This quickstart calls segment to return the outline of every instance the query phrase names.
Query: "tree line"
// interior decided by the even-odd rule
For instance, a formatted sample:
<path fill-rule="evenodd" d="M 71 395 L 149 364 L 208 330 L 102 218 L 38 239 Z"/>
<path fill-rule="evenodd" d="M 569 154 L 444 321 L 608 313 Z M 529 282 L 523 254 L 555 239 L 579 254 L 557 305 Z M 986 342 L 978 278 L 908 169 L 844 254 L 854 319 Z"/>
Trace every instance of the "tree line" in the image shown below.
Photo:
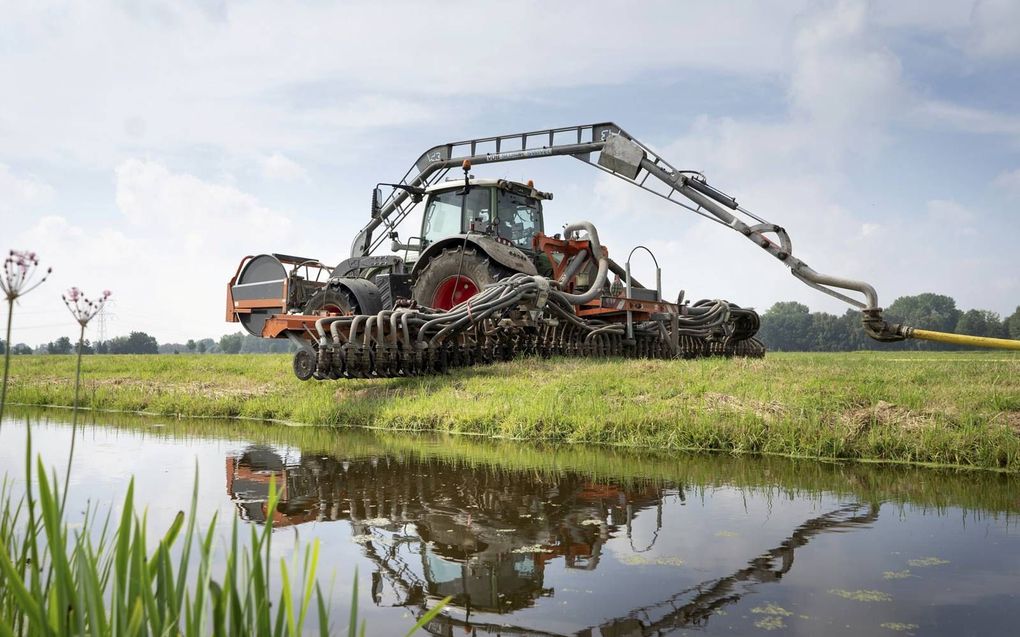
<path fill-rule="evenodd" d="M 83 354 L 205 354 L 276 353 L 293 351 L 293 347 L 288 341 L 264 339 L 241 333 L 223 335 L 219 338 L 190 339 L 184 343 L 158 343 L 156 338 L 144 332 L 135 331 L 126 336 L 115 337 L 102 341 L 92 341 L 86 340 L 83 344 Z M 63 336 L 52 341 L 33 347 L 24 343 L 17 343 L 11 349 L 11 355 L 64 355 L 76 353 L 76 343 L 69 336 Z M 0 354 L 6 353 L 7 344 L 0 338 Z"/>
<path fill-rule="evenodd" d="M 941 350 L 960 349 L 956 346 L 912 339 L 895 343 L 880 343 L 867 336 L 862 326 L 860 311 L 849 310 L 841 316 L 820 312 L 811 312 L 807 306 L 797 302 L 777 302 L 762 315 L 762 324 L 758 336 L 772 351 L 834 351 L 875 350 Z M 995 312 L 980 309 L 960 310 L 951 296 L 930 293 L 897 298 L 883 313 L 886 320 L 892 323 L 901 323 L 925 329 L 986 337 L 1020 339 L 1020 306 L 1009 316 L 1003 319 Z"/>
<path fill-rule="evenodd" d="M 955 346 L 912 339 L 896 343 L 878 343 L 864 333 L 859 311 L 851 310 L 840 316 L 822 312 L 811 312 L 807 306 L 797 301 L 776 302 L 764 315 L 758 336 L 772 351 L 837 351 L 906 349 L 919 350 L 959 349 Z M 979 309 L 959 310 L 953 297 L 931 293 L 897 298 L 884 312 L 886 320 L 931 330 L 990 337 L 1020 339 L 1020 306 L 1009 316 L 1003 319 L 995 312 Z M 223 335 L 219 338 L 190 339 L 184 343 L 158 343 L 154 337 L 143 332 L 132 332 L 128 335 L 101 341 L 84 343 L 83 354 L 199 354 L 280 353 L 294 351 L 294 347 L 289 341 L 258 338 L 241 332 Z M 48 354 L 57 355 L 74 353 L 75 344 L 66 336 L 34 348 L 24 343 L 15 344 L 10 352 L 14 355 Z M 0 339 L 0 355 L 6 351 L 6 344 Z"/>

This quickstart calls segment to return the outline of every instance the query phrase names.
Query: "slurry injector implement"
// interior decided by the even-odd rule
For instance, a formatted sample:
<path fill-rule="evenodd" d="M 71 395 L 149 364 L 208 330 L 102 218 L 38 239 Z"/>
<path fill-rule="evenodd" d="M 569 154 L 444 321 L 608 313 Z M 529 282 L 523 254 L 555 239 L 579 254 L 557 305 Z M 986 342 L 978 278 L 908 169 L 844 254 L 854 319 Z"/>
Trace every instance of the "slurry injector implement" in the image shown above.
<path fill-rule="evenodd" d="M 880 342 L 914 337 L 941 340 L 975 338 L 929 332 L 884 322 L 874 288 L 863 282 L 818 273 L 794 255 L 789 233 L 738 205 L 734 198 L 710 186 L 701 173 L 676 169 L 613 123 L 603 123 L 476 139 L 436 146 L 422 154 L 398 184 L 378 184 L 373 193 L 370 222 L 355 237 L 350 256 L 332 268 L 317 260 L 271 253 L 243 258 L 227 287 L 226 317 L 257 337 L 289 339 L 299 346 L 292 365 L 298 378 L 385 377 L 441 373 L 453 367 L 507 360 L 519 355 L 615 356 L 657 358 L 764 355 L 764 345 L 754 338 L 759 326 L 758 313 L 723 300 L 684 301 L 682 291 L 674 303 L 663 299 L 657 260 L 645 246 L 635 247 L 622 264 L 611 258 L 595 227 L 585 220 L 567 224 L 559 234 L 545 235 L 543 203 L 553 197 L 528 183 L 472 177 L 471 166 L 555 156 L 570 156 L 740 233 L 790 267 L 793 275 L 808 285 L 862 310 L 865 330 Z M 631 260 L 639 249 L 656 261 L 656 286 L 644 286 L 631 275 Z M 396 228 L 424 201 L 420 234 L 401 242 Z M 980 339 L 966 344 L 1007 347 L 1011 341 Z M 388 239 L 393 255 L 375 254 Z M 460 167 L 464 173 L 444 180 L 451 169 Z M 390 189 L 384 200 L 382 186 Z"/>

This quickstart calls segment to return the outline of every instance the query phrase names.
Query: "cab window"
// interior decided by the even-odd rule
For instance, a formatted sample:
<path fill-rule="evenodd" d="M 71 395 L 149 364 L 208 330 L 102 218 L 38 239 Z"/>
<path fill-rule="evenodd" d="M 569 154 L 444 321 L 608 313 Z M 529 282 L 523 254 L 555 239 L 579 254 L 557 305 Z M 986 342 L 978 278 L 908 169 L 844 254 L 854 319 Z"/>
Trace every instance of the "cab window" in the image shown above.
<path fill-rule="evenodd" d="M 472 187 L 466 195 L 462 195 L 463 189 L 450 190 L 432 195 L 423 217 L 423 236 L 427 245 L 449 236 L 464 232 L 472 221 L 480 220 L 482 225 L 491 223 L 491 188 L 483 187 Z M 462 219 L 462 197 L 463 201 L 464 214 Z"/>
<path fill-rule="evenodd" d="M 542 221 L 542 210 L 540 201 L 501 189 L 498 193 L 496 232 L 499 236 L 511 242 L 518 247 L 524 249 L 531 249 L 534 235 L 543 230 Z"/>

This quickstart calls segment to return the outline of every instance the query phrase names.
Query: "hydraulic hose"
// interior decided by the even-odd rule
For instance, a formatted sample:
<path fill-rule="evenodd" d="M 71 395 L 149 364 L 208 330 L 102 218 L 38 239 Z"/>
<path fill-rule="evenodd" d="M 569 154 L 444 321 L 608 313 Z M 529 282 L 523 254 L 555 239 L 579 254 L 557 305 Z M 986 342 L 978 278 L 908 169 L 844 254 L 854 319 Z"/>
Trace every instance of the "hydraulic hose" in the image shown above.
<path fill-rule="evenodd" d="M 602 249 L 597 231 L 591 222 L 582 221 L 569 224 L 564 228 L 564 237 L 569 239 L 572 233 L 579 230 L 583 230 L 587 233 L 592 253 L 598 260 L 598 270 L 595 280 L 586 292 L 579 294 L 573 294 L 561 292 L 573 305 L 581 305 L 592 300 L 601 294 L 605 285 L 609 268 L 609 261 Z"/>
<path fill-rule="evenodd" d="M 906 337 L 944 343 L 1020 351 L 1020 340 L 1016 340 L 974 336 L 948 333 L 905 327 Z"/>

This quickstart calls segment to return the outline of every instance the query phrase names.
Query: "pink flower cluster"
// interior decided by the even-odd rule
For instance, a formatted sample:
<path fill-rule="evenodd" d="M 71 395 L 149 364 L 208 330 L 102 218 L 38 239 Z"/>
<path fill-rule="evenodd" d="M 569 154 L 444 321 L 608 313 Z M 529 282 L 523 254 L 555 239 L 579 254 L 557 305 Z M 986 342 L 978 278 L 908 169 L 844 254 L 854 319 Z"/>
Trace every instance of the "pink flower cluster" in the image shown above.
<path fill-rule="evenodd" d="M 35 252 L 10 250 L 8 256 L 4 261 L 2 277 L 0 277 L 0 288 L 8 301 L 12 301 L 20 296 L 25 294 L 44 282 L 51 272 L 52 268 L 47 269 L 41 278 L 35 279 L 39 262 Z"/>
<path fill-rule="evenodd" d="M 104 290 L 100 298 L 93 300 L 86 297 L 82 291 L 76 287 L 71 287 L 62 297 L 66 305 L 74 317 L 82 326 L 86 326 L 91 319 L 100 312 L 111 295 L 110 290 Z"/>

